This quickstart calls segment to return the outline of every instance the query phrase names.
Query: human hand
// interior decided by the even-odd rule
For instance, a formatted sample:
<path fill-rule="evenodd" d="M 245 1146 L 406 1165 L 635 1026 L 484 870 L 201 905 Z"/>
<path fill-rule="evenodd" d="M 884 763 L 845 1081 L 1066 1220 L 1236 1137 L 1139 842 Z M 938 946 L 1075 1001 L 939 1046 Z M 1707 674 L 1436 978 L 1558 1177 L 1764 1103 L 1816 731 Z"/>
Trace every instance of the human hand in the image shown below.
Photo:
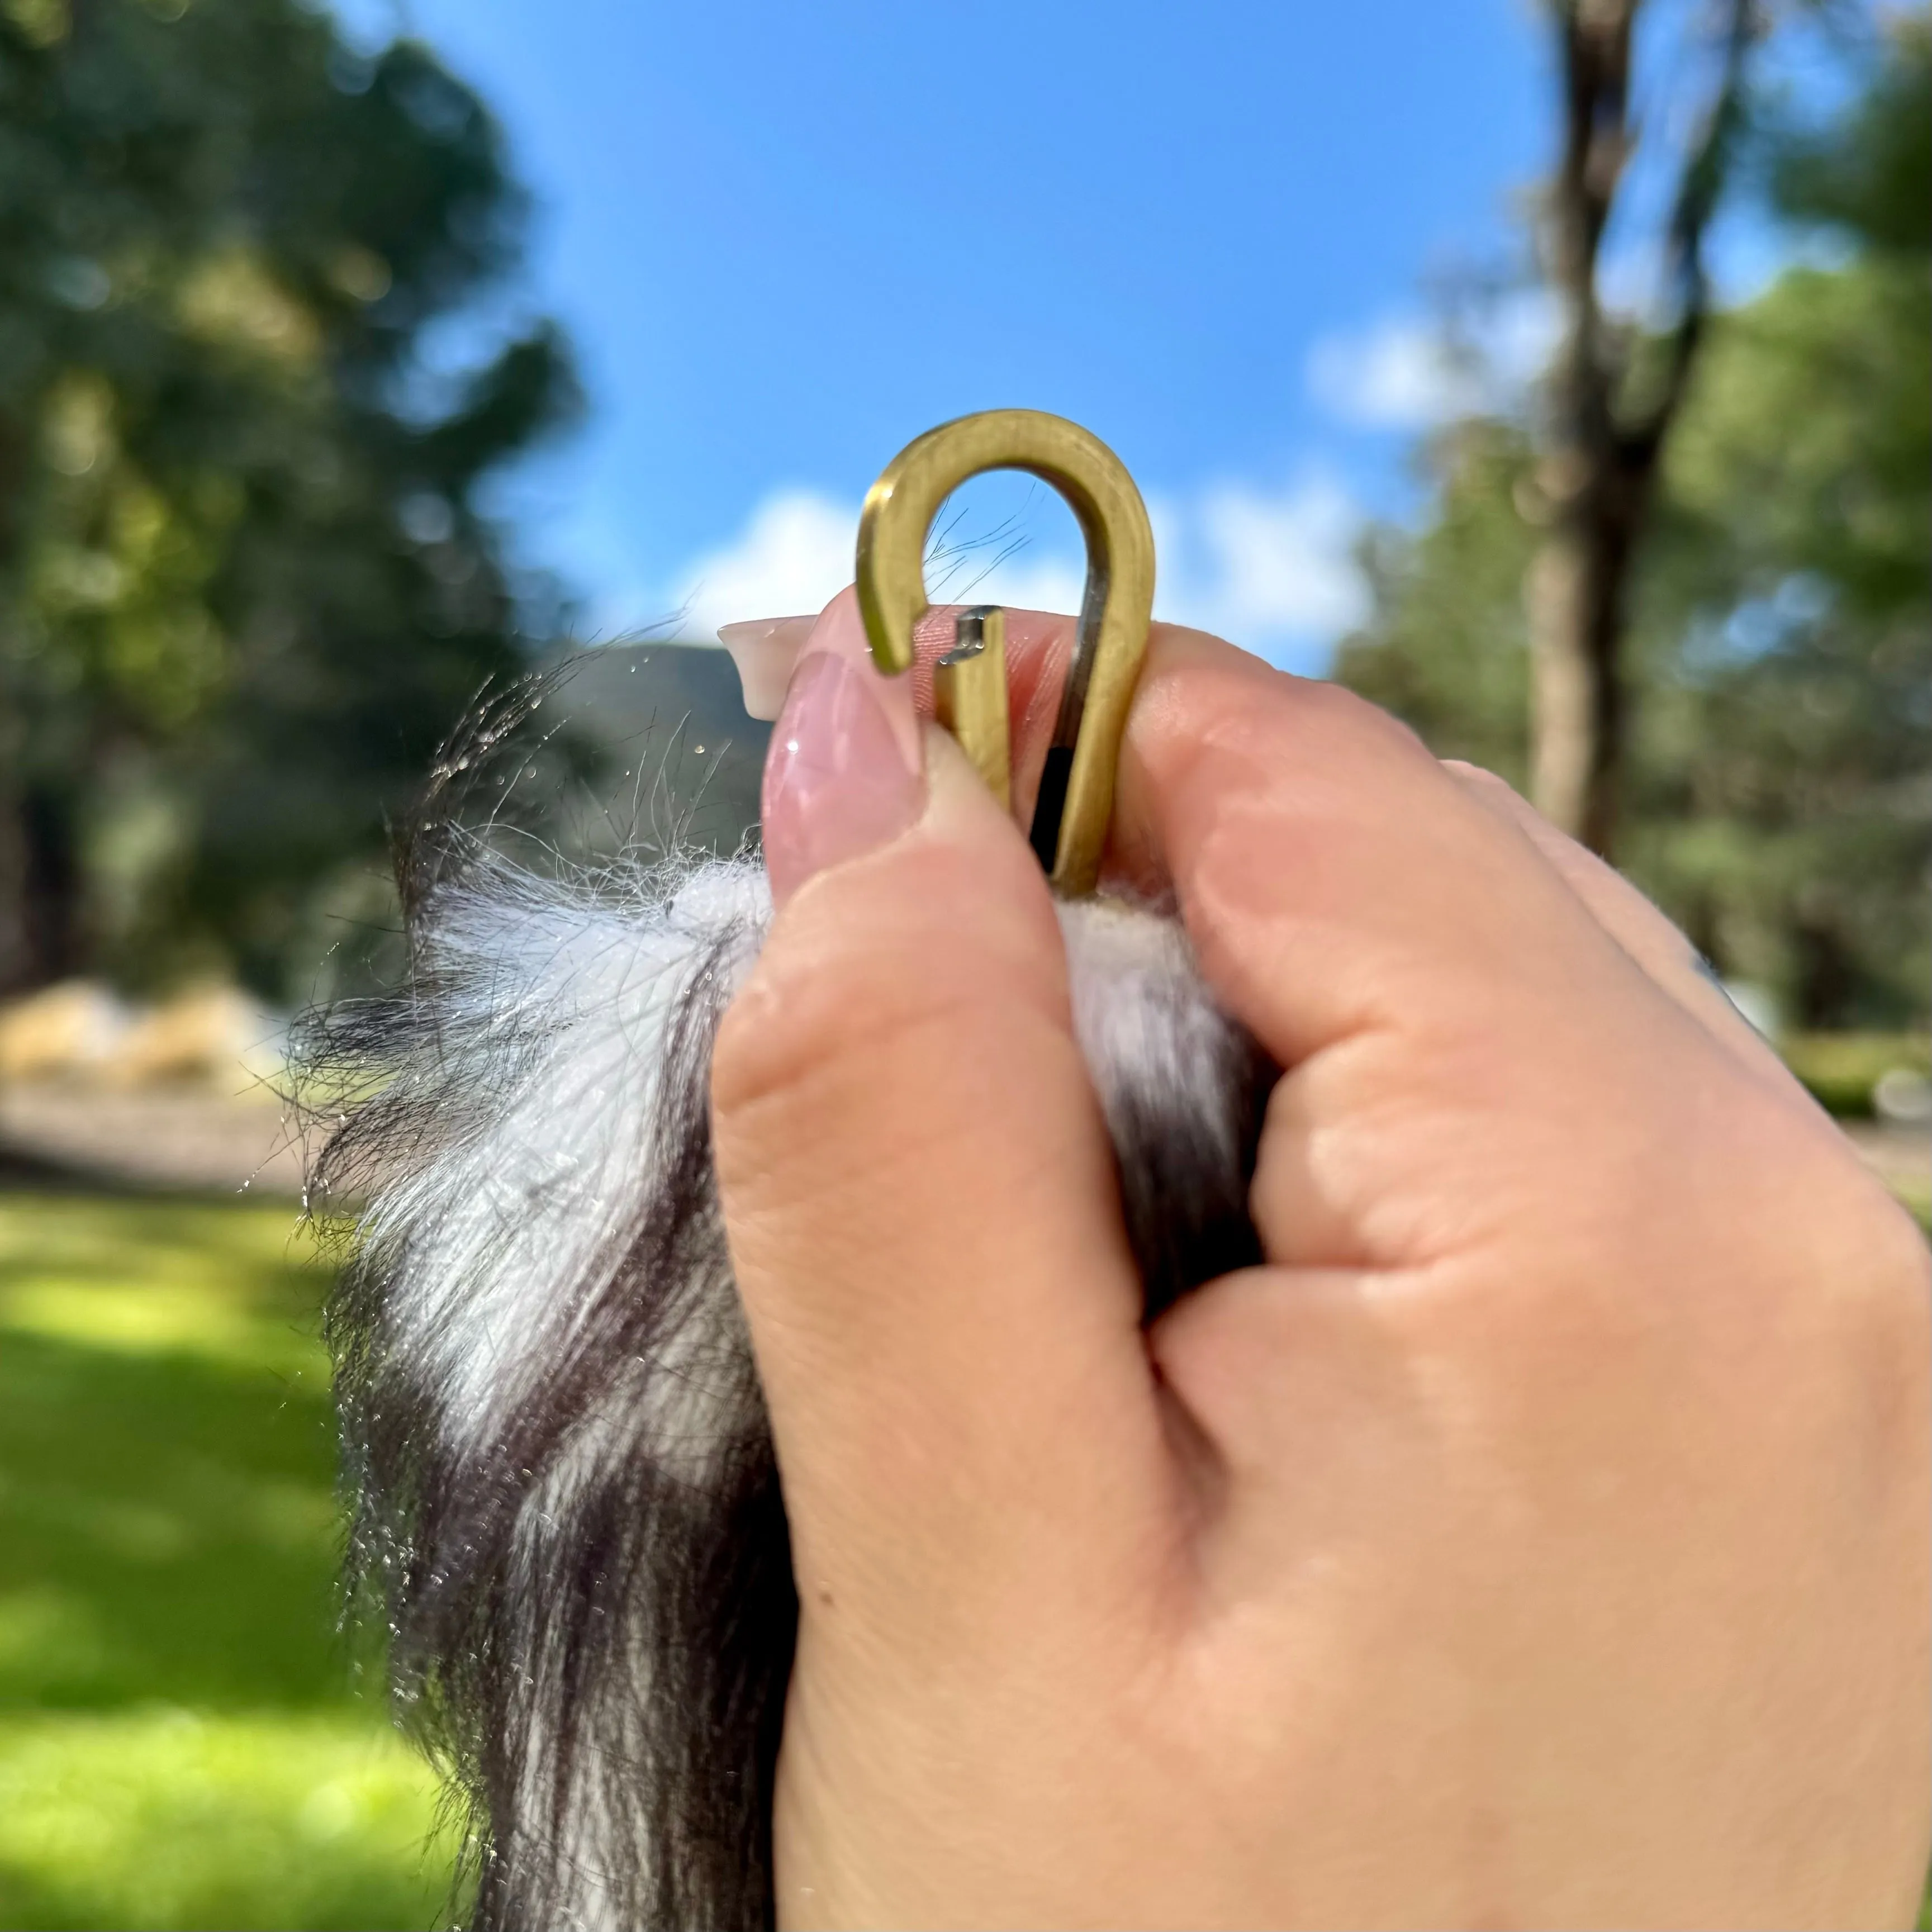
<path fill-rule="evenodd" d="M 716 1046 L 713 1131 L 728 1232 L 778 1446 L 802 1611 L 774 1819 L 780 1917 L 790 1924 L 1907 1924 L 1924 1870 L 1929 1820 L 1928 1255 L 1916 1232 L 1713 986 L 1662 915 L 1492 780 L 1442 766 L 1388 718 L 1336 688 L 1290 679 L 1201 634 L 1156 627 L 1121 760 L 1113 863 L 1132 888 L 1174 893 L 1208 981 L 1281 1063 L 1251 1196 L 1268 1264 L 1210 1284 L 1143 1331 L 1105 1132 L 1072 1032 L 1060 935 L 1031 854 L 940 734 L 919 745 L 906 688 L 872 678 L 848 594 L 820 619 L 812 646 L 846 668 L 798 676 L 767 773 L 766 855 L 782 910 Z M 1016 774 L 1036 776 L 1066 622 L 1014 614 Z"/>

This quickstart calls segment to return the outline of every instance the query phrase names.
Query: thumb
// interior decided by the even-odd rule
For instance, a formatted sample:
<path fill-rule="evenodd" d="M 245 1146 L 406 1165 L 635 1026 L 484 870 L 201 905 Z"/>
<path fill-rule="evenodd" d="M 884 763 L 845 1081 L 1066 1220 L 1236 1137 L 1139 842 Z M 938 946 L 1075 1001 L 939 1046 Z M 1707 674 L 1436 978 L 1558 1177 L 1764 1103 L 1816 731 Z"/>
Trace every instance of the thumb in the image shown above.
<path fill-rule="evenodd" d="M 916 817 L 866 851 L 851 854 L 853 811 L 830 848 L 795 823 L 800 801 L 767 812 L 768 862 L 783 903 L 762 953 L 721 1026 L 712 1063 L 713 1145 L 728 1238 L 772 1422 L 805 1616 L 830 1609 L 898 1634 L 1010 1628 L 1000 1606 L 1035 1625 L 1055 1601 L 1124 1591 L 1123 1566 L 1155 1548 L 1166 1456 L 1140 1321 L 1140 1288 L 1121 1228 L 1110 1147 L 1073 1033 L 1064 951 L 1048 892 L 1024 841 L 944 734 L 928 727 Z M 864 773 L 829 777 L 811 742 L 837 709 L 847 755 L 893 756 L 892 734 L 852 729 L 855 668 L 814 678 L 806 660 L 774 742 L 811 769 L 819 792 L 864 790 Z M 800 878 L 814 850 L 838 856 Z"/>

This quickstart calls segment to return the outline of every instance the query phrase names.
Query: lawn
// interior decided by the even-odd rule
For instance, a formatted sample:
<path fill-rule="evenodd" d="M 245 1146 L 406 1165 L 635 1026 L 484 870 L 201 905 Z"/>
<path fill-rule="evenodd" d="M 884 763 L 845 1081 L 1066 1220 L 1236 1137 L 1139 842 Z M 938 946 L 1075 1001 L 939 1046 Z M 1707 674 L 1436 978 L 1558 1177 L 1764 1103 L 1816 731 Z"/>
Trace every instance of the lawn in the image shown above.
<path fill-rule="evenodd" d="M 378 1685 L 338 1630 L 334 1585 L 339 1532 L 326 1360 L 315 1336 L 323 1274 L 284 1205 L 0 1192 L 0 1927 L 11 1928 L 404 1928 L 448 1922 L 451 1841 L 437 1832 L 434 1780 L 388 1728 Z"/>
<path fill-rule="evenodd" d="M 326 1364 L 315 1334 L 323 1276 L 284 1206 L 0 1192 L 0 1929 L 375 1932 L 448 1922 L 452 1842 L 438 1830 L 433 1780 L 388 1727 L 374 1676 L 338 1629 L 334 1588 L 338 1530 Z"/>

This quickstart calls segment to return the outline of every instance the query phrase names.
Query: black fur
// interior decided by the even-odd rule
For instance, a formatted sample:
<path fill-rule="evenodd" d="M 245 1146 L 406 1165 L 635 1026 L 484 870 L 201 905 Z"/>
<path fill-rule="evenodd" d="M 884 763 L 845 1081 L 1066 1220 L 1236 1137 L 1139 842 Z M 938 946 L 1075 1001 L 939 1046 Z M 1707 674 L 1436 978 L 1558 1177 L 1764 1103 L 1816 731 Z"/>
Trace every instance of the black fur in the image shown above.
<path fill-rule="evenodd" d="M 328 1313 L 352 1509 L 352 1569 L 386 1617 L 397 1706 L 466 1804 L 478 1928 L 767 1925 L 773 1916 L 771 1796 L 798 1612 L 773 1450 L 728 1262 L 711 1164 L 707 1076 L 714 1031 L 758 932 L 729 923 L 692 956 L 661 1035 L 638 1043 L 660 1062 L 642 1167 L 602 1248 L 561 1279 L 536 1334 L 507 1338 L 481 1430 L 437 1363 L 441 1325 L 470 1318 L 462 1297 L 430 1309 L 412 1291 L 463 1202 L 382 1213 L 440 1161 L 472 1148 L 487 1178 L 493 1126 L 532 1084 L 551 1078 L 568 1010 L 519 998 L 445 932 L 500 901 L 503 918 L 573 896 L 610 924 L 614 947 L 664 917 L 680 872 L 634 856 L 563 882 L 534 885 L 486 840 L 432 829 L 400 855 L 410 971 L 393 997 L 315 1016 L 308 1029 L 309 1082 L 350 1069 L 369 1096 L 339 1118 L 314 1169 L 316 1198 L 366 1203 L 363 1240 L 344 1270 Z M 1126 987 L 1102 976 L 1076 991 L 1076 1015 L 1118 1155 L 1125 1222 L 1144 1276 L 1150 1318 L 1202 1281 L 1260 1258 L 1246 1199 L 1272 1066 L 1186 978 Z M 1109 1035 L 1129 1003 L 1138 1031 L 1126 1048 Z"/>

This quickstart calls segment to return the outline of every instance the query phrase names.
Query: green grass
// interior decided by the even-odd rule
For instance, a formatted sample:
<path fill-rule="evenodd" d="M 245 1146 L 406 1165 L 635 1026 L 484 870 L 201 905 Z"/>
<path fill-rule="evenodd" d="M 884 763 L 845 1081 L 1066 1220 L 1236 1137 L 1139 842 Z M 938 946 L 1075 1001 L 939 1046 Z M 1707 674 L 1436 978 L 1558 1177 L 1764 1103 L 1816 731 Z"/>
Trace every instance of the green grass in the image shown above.
<path fill-rule="evenodd" d="M 434 1780 L 389 1729 L 373 1671 L 359 1671 L 337 1628 L 334 1585 L 339 1534 L 326 1362 L 314 1334 L 323 1274 L 304 1256 L 288 1207 L 0 1193 L 0 1926 L 12 1928 L 373 1928 L 427 1927 L 447 1918 L 452 1842 L 436 1832 Z"/>
<path fill-rule="evenodd" d="M 1828 1112 L 1842 1118 L 1866 1118 L 1874 1114 L 1874 1089 L 1883 1075 L 1896 1068 L 1924 1077 L 1932 1074 L 1932 1040 L 1922 1033 L 1791 1034 L 1779 1042 L 1780 1051 L 1793 1072 Z"/>
<path fill-rule="evenodd" d="M 374 1684 L 360 1676 L 336 1628 L 333 1434 L 323 1357 L 314 1336 L 322 1276 L 292 1235 L 288 1208 L 0 1193 L 0 1928 L 351 1931 L 446 1923 L 453 1843 L 436 1831 L 434 1780 L 388 1728 Z"/>

